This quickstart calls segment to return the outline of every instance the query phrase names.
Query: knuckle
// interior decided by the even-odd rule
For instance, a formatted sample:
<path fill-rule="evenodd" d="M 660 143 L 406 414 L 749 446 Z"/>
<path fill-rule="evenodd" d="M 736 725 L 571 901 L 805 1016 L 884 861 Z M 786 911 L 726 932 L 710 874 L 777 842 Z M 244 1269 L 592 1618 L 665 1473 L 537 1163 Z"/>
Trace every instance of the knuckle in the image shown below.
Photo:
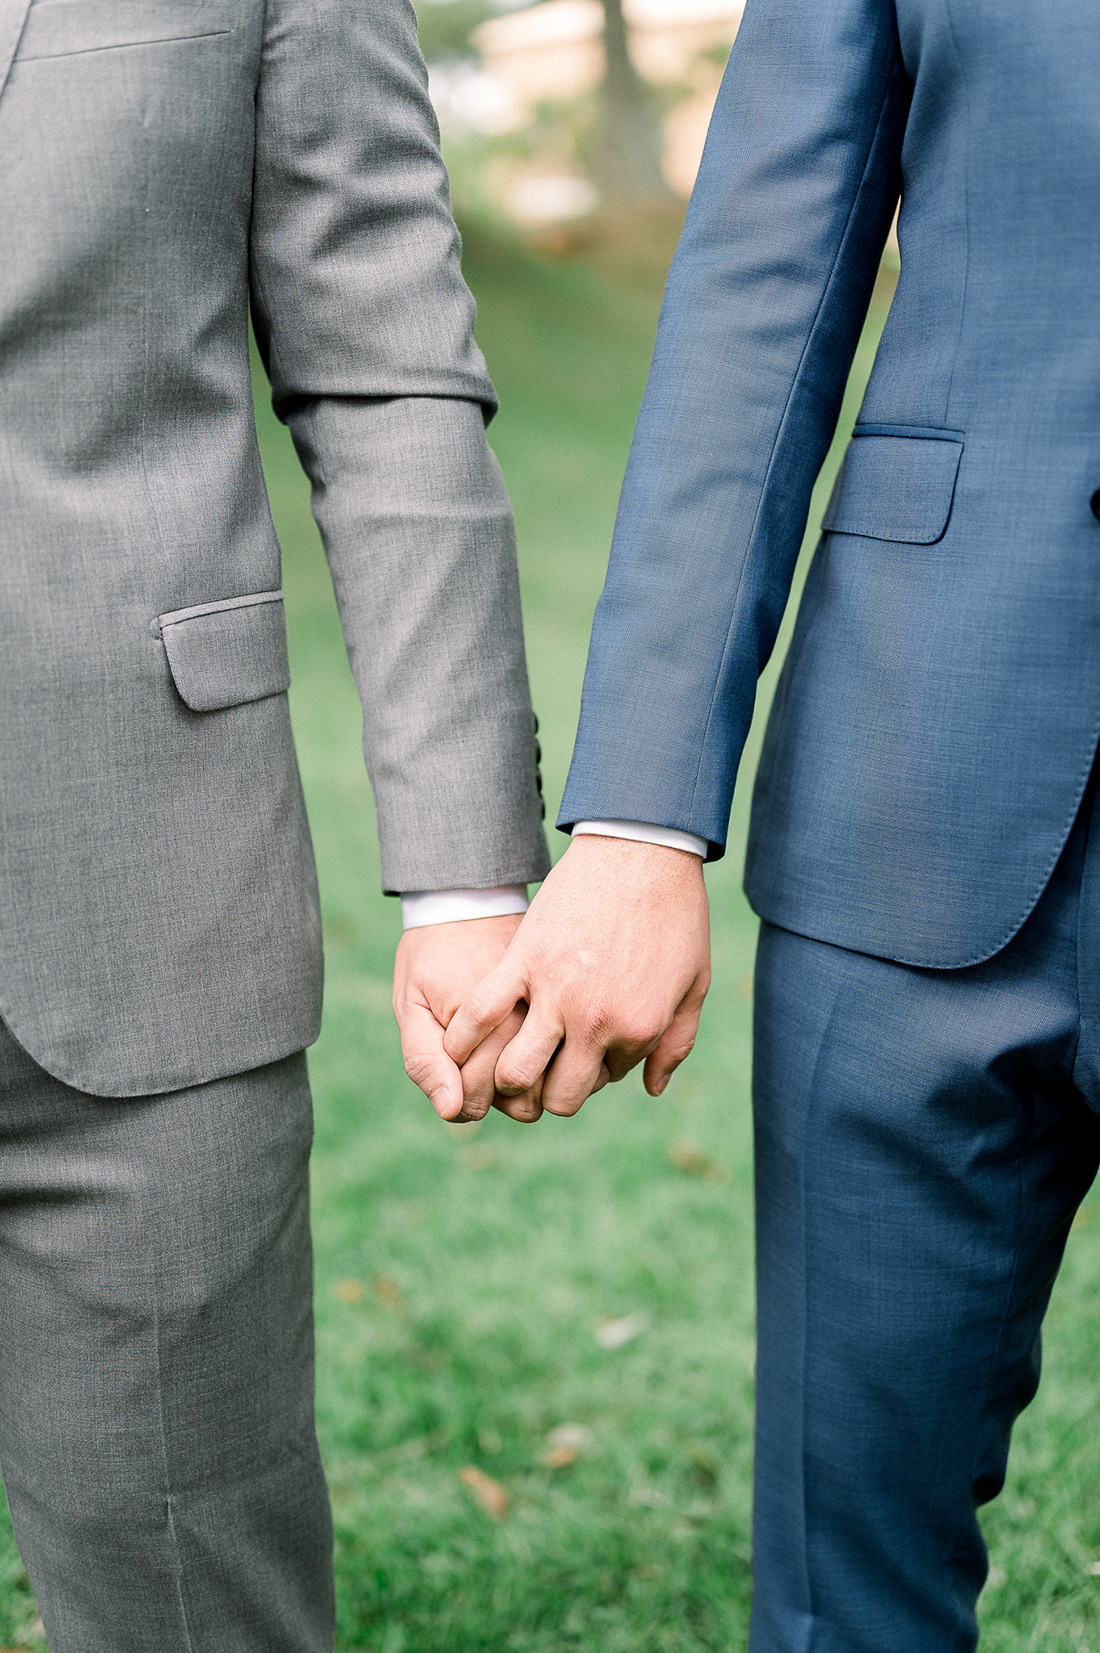
<path fill-rule="evenodd" d="M 662 1033 L 664 1025 L 661 1019 L 650 1011 L 641 1010 L 625 1019 L 621 1029 L 620 1042 L 636 1048 L 642 1048 L 654 1042 Z"/>
<path fill-rule="evenodd" d="M 598 1049 L 619 1048 L 642 1049 L 660 1038 L 669 1022 L 651 1006 L 617 1006 L 608 1000 L 596 999 L 589 1004 L 584 1018 L 583 1031 L 586 1043 Z"/>
<path fill-rule="evenodd" d="M 530 1065 L 520 1061 L 503 1061 L 497 1066 L 497 1087 L 508 1091 L 521 1092 L 531 1088 L 537 1075 L 532 1072 Z"/>
<path fill-rule="evenodd" d="M 594 1045 L 606 1045 L 615 1034 L 621 1023 L 621 1019 L 613 1003 L 607 998 L 596 996 L 589 1001 L 584 1018 L 583 1031 L 587 1041 Z"/>
<path fill-rule="evenodd" d="M 469 1059 L 472 1054 L 468 1041 L 454 1033 L 450 1027 L 444 1032 L 443 1043 L 443 1049 L 446 1055 L 460 1064 Z"/>
<path fill-rule="evenodd" d="M 475 989 L 463 1006 L 463 1019 L 467 1025 L 479 1028 L 491 1019 L 491 1007 L 486 995 Z"/>
<path fill-rule="evenodd" d="M 406 1073 L 410 1080 L 422 1088 L 427 1088 L 433 1077 L 433 1065 L 430 1058 L 418 1053 L 411 1053 L 405 1056 L 404 1063 Z"/>

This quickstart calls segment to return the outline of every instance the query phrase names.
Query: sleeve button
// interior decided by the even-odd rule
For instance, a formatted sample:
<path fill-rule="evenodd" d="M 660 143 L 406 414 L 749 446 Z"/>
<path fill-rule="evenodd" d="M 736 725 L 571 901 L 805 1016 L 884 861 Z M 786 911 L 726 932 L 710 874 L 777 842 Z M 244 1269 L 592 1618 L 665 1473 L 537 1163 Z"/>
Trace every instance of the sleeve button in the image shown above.
<path fill-rule="evenodd" d="M 1100 489 L 1097 489 L 1093 494 L 1090 501 L 1090 507 L 1094 517 L 1100 520 Z"/>

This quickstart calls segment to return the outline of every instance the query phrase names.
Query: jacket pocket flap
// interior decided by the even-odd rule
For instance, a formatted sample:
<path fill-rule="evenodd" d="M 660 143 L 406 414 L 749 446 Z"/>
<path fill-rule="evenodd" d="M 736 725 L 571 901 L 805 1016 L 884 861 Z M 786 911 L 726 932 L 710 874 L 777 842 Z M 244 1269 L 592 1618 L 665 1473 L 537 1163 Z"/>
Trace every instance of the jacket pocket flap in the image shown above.
<path fill-rule="evenodd" d="M 287 691 L 290 679 L 284 606 L 281 591 L 262 593 L 162 614 L 157 618 L 174 684 L 183 702 L 194 711 L 207 712 L 253 701 Z"/>
<path fill-rule="evenodd" d="M 900 543 L 931 544 L 941 539 L 947 528 L 963 446 L 961 434 L 944 432 L 908 435 L 861 430 L 858 426 L 850 443 L 823 521 L 823 530 Z"/>
<path fill-rule="evenodd" d="M 140 7 L 129 0 L 36 0 L 29 10 L 16 55 L 16 61 L 58 57 L 131 46 L 153 46 L 229 33 L 237 22 L 230 0 L 148 0 Z"/>

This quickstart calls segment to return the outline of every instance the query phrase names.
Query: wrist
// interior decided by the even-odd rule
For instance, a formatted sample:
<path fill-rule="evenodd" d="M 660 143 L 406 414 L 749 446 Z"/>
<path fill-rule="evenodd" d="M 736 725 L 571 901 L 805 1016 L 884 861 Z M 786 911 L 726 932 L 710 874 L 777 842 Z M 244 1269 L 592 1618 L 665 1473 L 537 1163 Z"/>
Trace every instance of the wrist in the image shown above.
<path fill-rule="evenodd" d="M 706 839 L 684 829 L 656 824 L 622 820 L 599 819 L 578 821 L 571 829 L 572 836 L 598 836 L 650 843 L 686 851 L 705 859 L 710 845 Z"/>
<path fill-rule="evenodd" d="M 624 867 L 678 867 L 685 873 L 702 875 L 703 857 L 696 852 L 668 844 L 654 842 L 648 839 L 624 838 L 608 834 L 593 834 L 583 833 L 572 839 L 563 859 L 570 858 L 575 862 L 583 860 L 592 864 L 618 864 Z"/>
<path fill-rule="evenodd" d="M 527 886 L 518 884 L 488 889 L 461 889 L 441 891 L 406 892 L 401 895 L 403 926 L 406 930 L 441 924 L 516 914 L 521 915 L 528 909 Z"/>

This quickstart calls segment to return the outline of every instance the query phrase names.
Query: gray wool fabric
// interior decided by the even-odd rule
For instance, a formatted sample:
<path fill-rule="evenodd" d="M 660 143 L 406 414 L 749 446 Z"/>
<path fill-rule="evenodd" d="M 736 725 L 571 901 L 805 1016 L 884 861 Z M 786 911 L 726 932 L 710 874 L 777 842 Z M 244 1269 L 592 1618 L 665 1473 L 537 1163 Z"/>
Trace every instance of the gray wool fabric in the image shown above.
<path fill-rule="evenodd" d="M 330 1513 L 314 1428 L 308 1169 L 312 1122 L 305 1058 L 301 1053 L 250 1072 L 161 1096 L 119 1099 L 83 1095 L 43 1072 L 0 1026 L 0 1462 L 17 1538 L 53 1650 L 74 1653 L 331 1653 L 334 1630 Z"/>
<path fill-rule="evenodd" d="M 0 0 L 0 742 L 0 1012 L 24 1048 L 51 1074 L 85 1091 L 114 1097 L 164 1092 L 280 1059 L 316 1037 L 321 997 L 320 934 L 312 856 L 291 738 L 279 552 L 262 478 L 252 412 L 247 335 L 249 304 L 275 396 L 309 472 L 364 710 L 365 752 L 376 792 L 386 888 L 484 887 L 541 878 L 546 868 L 509 503 L 483 431 L 494 394 L 476 345 L 411 6 L 386 0 Z"/>

